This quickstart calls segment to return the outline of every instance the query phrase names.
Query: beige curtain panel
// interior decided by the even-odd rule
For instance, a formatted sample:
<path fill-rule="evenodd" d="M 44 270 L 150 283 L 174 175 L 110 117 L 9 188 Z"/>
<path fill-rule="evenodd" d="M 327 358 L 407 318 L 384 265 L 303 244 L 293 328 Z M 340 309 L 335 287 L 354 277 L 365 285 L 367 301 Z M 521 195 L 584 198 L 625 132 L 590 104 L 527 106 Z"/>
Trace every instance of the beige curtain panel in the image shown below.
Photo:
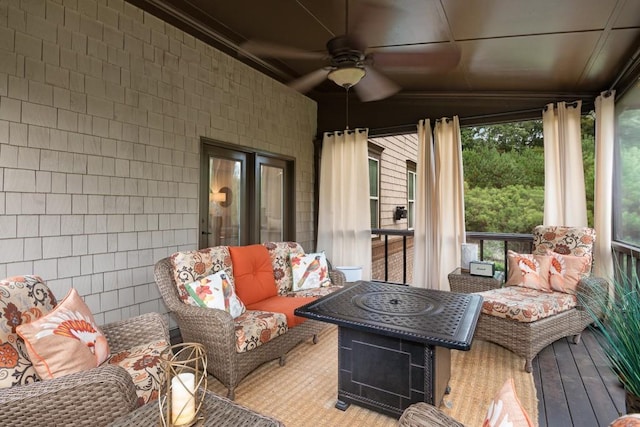
<path fill-rule="evenodd" d="M 596 118 L 595 123 L 595 149 L 594 228 L 596 232 L 596 239 L 594 247 L 594 272 L 596 276 L 612 280 L 614 276 L 613 262 L 611 249 L 612 237 L 612 215 L 613 181 L 614 136 L 615 122 L 615 90 L 603 93 L 595 99 Z"/>
<path fill-rule="evenodd" d="M 414 259 L 413 286 L 424 288 L 432 288 L 432 284 L 437 284 L 439 280 L 439 262 L 437 218 L 436 183 L 435 166 L 435 156 L 430 121 L 426 119 L 419 122 L 417 131 L 418 135 L 418 161 L 416 167 L 416 181 L 414 235 Z"/>
<path fill-rule="evenodd" d="M 587 226 L 586 196 L 585 192 L 580 122 L 581 106 L 581 100 L 573 103 L 558 102 L 556 109 L 553 104 L 548 104 L 543 111 L 543 126 L 545 173 L 544 215 L 543 224 L 548 225 L 581 226 Z"/>
<path fill-rule="evenodd" d="M 357 129 L 324 134 L 321 156 L 317 251 L 323 251 L 334 266 L 351 266 L 362 267 L 362 280 L 371 280 L 371 243 L 368 158 L 368 129 Z"/>
<path fill-rule="evenodd" d="M 447 275 L 460 265 L 461 245 L 465 241 L 464 214 L 464 187 L 462 161 L 462 149 L 458 116 L 452 119 L 444 118 L 436 122 L 433 141 L 429 120 L 421 120 L 418 125 L 418 154 L 416 196 L 416 217 L 414 233 L 414 265 L 413 286 L 444 290 L 450 290 Z"/>

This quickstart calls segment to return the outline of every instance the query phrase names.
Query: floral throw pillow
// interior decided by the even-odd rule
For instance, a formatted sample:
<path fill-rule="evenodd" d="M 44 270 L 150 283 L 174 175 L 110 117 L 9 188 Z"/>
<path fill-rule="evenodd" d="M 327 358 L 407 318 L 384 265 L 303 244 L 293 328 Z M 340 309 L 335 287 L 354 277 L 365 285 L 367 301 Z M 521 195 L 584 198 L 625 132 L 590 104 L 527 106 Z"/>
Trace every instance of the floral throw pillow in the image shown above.
<path fill-rule="evenodd" d="M 562 255 L 549 250 L 548 253 L 551 259 L 549 280 L 551 288 L 555 291 L 573 294 L 577 293 L 577 285 L 581 278 L 589 275 L 590 267 L 590 260 L 588 257 L 580 256 Z"/>
<path fill-rule="evenodd" d="M 30 383 L 39 380 L 28 354 L 25 345 L 16 332 L 16 327 L 42 317 L 51 311 L 57 303 L 54 296 L 41 278 L 33 275 L 23 275 L 4 279 L 0 281 L 0 388 L 10 387 Z"/>
<path fill-rule="evenodd" d="M 516 394 L 513 379 L 509 378 L 504 384 L 495 396 L 490 404 L 487 415 L 482 425 L 484 427 L 500 427 L 504 426 L 521 427 L 533 427 L 533 424 L 528 415 L 522 406 Z"/>
<path fill-rule="evenodd" d="M 17 327 L 17 333 L 25 341 L 29 356 L 37 373 L 41 379 L 50 379 L 97 367 L 109 358 L 109 347 L 106 338 L 96 324 L 91 312 L 75 289 L 71 289 L 63 301 L 50 313 L 34 321 Z"/>
<path fill-rule="evenodd" d="M 549 284 L 549 279 L 550 257 L 541 255 L 523 254 L 510 250 L 508 253 L 508 277 L 505 286 L 518 286 L 550 292 L 551 288 Z"/>
<path fill-rule="evenodd" d="M 240 316 L 245 310 L 245 306 L 236 295 L 232 277 L 227 275 L 223 270 L 199 280 L 185 285 L 187 291 L 197 306 L 220 309 L 229 312 L 233 318 Z"/>
<path fill-rule="evenodd" d="M 297 291 L 307 289 L 318 288 L 324 286 L 329 286 L 331 283 L 328 273 L 328 266 L 324 252 L 305 254 L 291 254 L 290 259 L 292 268 L 293 284 L 292 291 Z"/>

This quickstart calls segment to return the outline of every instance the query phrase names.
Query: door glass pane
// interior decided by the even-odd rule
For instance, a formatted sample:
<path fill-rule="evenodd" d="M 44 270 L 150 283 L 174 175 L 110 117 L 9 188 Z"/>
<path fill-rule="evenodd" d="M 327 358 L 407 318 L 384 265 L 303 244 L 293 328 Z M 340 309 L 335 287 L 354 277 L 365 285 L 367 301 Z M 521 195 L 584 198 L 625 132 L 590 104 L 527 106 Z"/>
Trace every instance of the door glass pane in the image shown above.
<path fill-rule="evenodd" d="M 223 159 L 209 156 L 209 195 L 208 246 L 229 245 L 240 245 L 240 225 L 241 199 L 240 195 L 241 183 L 241 162 L 236 160 Z"/>
<path fill-rule="evenodd" d="M 264 165 L 260 165 L 260 242 L 267 242 L 280 241 L 284 240 L 283 204 L 284 200 L 284 192 L 283 171 L 281 168 Z"/>

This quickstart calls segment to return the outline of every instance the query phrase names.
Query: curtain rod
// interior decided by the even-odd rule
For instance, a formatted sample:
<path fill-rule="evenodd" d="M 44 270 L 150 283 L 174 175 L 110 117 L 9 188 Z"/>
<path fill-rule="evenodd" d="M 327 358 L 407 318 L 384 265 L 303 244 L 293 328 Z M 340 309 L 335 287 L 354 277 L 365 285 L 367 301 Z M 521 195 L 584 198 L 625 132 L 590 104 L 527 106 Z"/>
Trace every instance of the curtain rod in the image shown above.
<path fill-rule="evenodd" d="M 538 108 L 526 109 L 514 111 L 484 114 L 474 116 L 460 117 L 459 121 L 462 126 L 469 122 L 478 120 L 507 117 L 507 118 L 536 113 L 540 113 L 546 106 L 546 105 L 542 108 Z M 403 134 L 416 133 L 416 124 L 406 124 L 404 125 L 400 125 L 381 128 L 371 130 L 370 136 L 377 137 Z M 609 96 L 613 93 L 608 90 L 605 96 Z M 568 104 L 577 104 L 578 100 Z M 583 105 L 585 105 L 585 101 L 583 99 Z M 538 119 L 542 119 L 541 115 Z"/>
<path fill-rule="evenodd" d="M 572 101 L 574 102 L 566 103 L 566 104 L 568 107 L 577 108 L 579 101 Z M 547 111 L 549 107 L 549 104 L 548 104 L 544 106 L 543 111 Z M 558 108 L 556 107 L 558 106 L 554 105 L 554 109 Z"/>
<path fill-rule="evenodd" d="M 352 129 L 340 130 L 336 131 L 324 132 L 325 137 L 326 136 L 332 136 L 334 135 L 339 136 L 343 134 L 350 134 L 358 132 L 359 133 L 364 133 L 368 131 L 368 128 L 355 128 L 357 129 Z"/>

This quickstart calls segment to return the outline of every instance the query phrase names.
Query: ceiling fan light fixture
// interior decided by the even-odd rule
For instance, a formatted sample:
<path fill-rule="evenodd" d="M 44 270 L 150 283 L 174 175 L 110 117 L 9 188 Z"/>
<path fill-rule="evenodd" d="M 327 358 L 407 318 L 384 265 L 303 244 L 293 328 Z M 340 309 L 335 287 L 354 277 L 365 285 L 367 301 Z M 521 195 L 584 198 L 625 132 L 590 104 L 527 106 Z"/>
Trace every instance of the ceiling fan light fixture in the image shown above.
<path fill-rule="evenodd" d="M 335 69 L 330 72 L 327 77 L 337 85 L 348 89 L 354 86 L 364 77 L 366 73 L 364 68 L 357 66 L 351 66 L 347 67 L 343 67 Z"/>

